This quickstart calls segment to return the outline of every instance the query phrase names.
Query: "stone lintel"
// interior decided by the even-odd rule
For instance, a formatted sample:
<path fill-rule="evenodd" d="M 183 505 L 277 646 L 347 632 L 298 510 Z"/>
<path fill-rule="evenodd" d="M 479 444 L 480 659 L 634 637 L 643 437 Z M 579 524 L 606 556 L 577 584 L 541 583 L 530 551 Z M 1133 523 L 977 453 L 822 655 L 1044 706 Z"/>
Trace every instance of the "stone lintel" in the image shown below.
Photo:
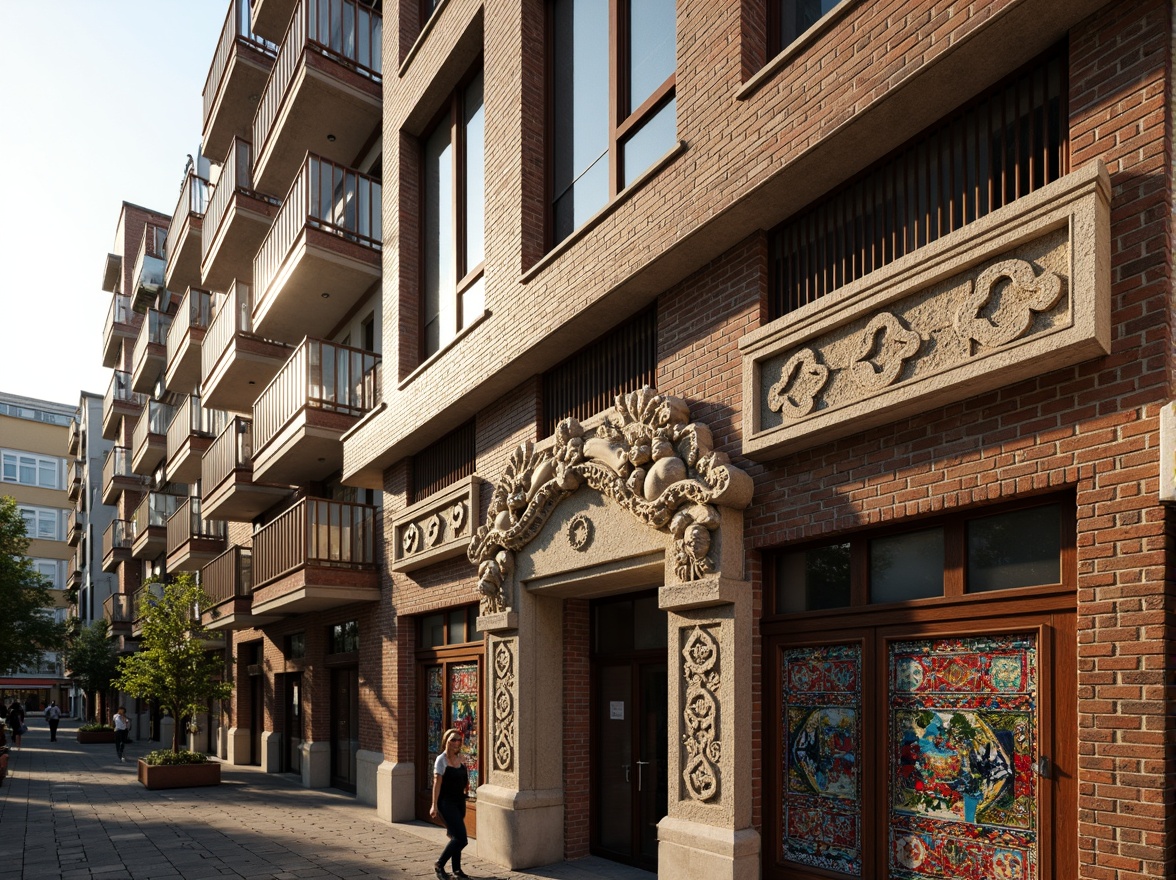
<path fill-rule="evenodd" d="M 518 626 L 518 612 L 511 609 L 507 610 L 478 616 L 476 623 L 479 632 L 486 633 L 505 633 L 517 630 Z"/>

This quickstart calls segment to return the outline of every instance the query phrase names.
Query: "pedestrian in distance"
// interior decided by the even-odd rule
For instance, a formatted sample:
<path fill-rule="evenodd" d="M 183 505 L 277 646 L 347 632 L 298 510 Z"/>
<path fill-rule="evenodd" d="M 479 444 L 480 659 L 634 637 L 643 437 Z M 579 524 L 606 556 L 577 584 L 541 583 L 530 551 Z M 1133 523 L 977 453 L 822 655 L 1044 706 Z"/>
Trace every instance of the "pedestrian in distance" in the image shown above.
<path fill-rule="evenodd" d="M 50 742 L 57 742 L 57 732 L 61 717 L 61 711 L 54 700 L 50 704 L 46 709 L 44 715 L 50 731 Z"/>
<path fill-rule="evenodd" d="M 112 723 L 115 730 L 115 743 L 117 755 L 120 762 L 125 762 L 126 760 L 124 753 L 126 742 L 128 741 L 130 728 L 130 720 L 126 713 L 125 706 L 119 706 L 115 715 L 113 716 Z"/>
<path fill-rule="evenodd" d="M 25 729 L 25 713 L 21 703 L 17 700 L 13 700 L 8 709 L 6 716 L 6 721 L 10 730 L 13 742 L 18 751 L 21 749 L 21 739 Z"/>
<path fill-rule="evenodd" d="M 435 761 L 430 815 L 434 820 L 440 815 L 445 823 L 449 840 L 434 868 L 437 880 L 449 880 L 450 876 L 445 870 L 446 861 L 451 861 L 452 877 L 464 880 L 468 877 L 461 868 L 461 850 L 469 843 L 465 825 L 466 799 L 469 789 L 469 779 L 464 757 L 461 752 L 464 737 L 456 728 L 446 729 L 442 736 L 443 751 Z"/>

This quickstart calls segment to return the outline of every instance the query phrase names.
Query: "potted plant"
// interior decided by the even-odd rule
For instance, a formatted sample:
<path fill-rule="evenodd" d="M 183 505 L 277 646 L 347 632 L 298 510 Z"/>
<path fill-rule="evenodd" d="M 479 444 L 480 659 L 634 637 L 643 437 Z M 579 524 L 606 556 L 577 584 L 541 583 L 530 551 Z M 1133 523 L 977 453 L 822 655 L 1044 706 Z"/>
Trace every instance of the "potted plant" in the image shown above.
<path fill-rule="evenodd" d="M 83 744 L 103 743 L 110 744 L 114 742 L 114 728 L 109 725 L 98 723 L 88 723 L 81 725 L 78 729 L 76 737 L 78 743 Z"/>
<path fill-rule="evenodd" d="M 144 591 L 137 613 L 142 629 L 138 652 L 120 660 L 119 674 L 113 685 L 135 698 L 156 700 L 175 720 L 172 749 L 153 752 L 138 762 L 139 780 L 149 789 L 219 784 L 220 764 L 199 753 L 180 749 L 181 737 L 185 728 L 182 719 L 194 717 L 209 700 L 222 700 L 231 696 L 231 683 L 216 680 L 223 667 L 223 657 L 205 650 L 201 642 L 210 637 L 200 618 L 200 610 L 209 604 L 208 598 L 190 573 L 181 573 L 172 581 L 163 583 L 161 592 Z"/>

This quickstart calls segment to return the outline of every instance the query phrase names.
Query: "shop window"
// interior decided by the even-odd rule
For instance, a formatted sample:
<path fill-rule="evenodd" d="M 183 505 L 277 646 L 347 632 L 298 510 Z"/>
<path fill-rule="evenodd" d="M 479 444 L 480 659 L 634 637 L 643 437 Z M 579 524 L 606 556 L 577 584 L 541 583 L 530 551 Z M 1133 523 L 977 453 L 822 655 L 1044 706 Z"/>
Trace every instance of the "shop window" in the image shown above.
<path fill-rule="evenodd" d="M 476 437 L 474 420 L 470 420 L 419 452 L 412 457 L 412 469 L 411 502 L 419 501 L 473 474 L 476 468 Z"/>
<path fill-rule="evenodd" d="M 353 620 L 333 625 L 330 629 L 328 653 L 333 654 L 356 653 L 359 649 L 359 635 L 358 622 Z"/>
<path fill-rule="evenodd" d="M 812 204 L 778 227 L 771 236 L 771 278 L 770 315 L 774 319 L 812 302 L 1060 178 L 1068 172 L 1068 58 L 1063 43 L 924 132 L 835 191 Z"/>
<path fill-rule="evenodd" d="M 551 146 L 551 241 L 554 246 L 567 237 L 674 146 L 677 137 L 675 86 L 676 52 L 676 13 L 674 0 L 554 0 L 549 7 L 551 39 L 550 68 Z"/>
<path fill-rule="evenodd" d="M 423 140 L 422 209 L 422 351 L 424 359 L 441 349 L 484 312 L 485 150 L 484 89 L 483 74 L 480 69 L 451 95 L 440 120 Z"/>

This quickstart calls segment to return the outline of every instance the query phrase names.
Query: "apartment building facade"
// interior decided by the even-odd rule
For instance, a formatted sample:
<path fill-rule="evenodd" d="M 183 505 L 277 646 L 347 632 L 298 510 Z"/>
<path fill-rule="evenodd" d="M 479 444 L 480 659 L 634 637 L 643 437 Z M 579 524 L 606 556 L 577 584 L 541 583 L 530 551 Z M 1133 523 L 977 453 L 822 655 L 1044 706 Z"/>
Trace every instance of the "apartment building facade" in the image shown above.
<path fill-rule="evenodd" d="M 67 439 L 73 408 L 64 404 L 0 392 L 0 494 L 12 496 L 25 523 L 29 544 L 27 552 L 39 577 L 50 585 L 55 604 L 47 612 L 63 623 L 68 615 L 70 564 L 73 554 L 66 534 L 75 527 L 69 498 L 70 482 L 75 474 L 66 456 Z M 30 711 L 43 710 L 51 700 L 68 707 L 69 690 L 61 656 L 55 652 L 43 653 L 35 668 L 0 670 L 0 701 L 6 703 L 15 697 Z"/>

